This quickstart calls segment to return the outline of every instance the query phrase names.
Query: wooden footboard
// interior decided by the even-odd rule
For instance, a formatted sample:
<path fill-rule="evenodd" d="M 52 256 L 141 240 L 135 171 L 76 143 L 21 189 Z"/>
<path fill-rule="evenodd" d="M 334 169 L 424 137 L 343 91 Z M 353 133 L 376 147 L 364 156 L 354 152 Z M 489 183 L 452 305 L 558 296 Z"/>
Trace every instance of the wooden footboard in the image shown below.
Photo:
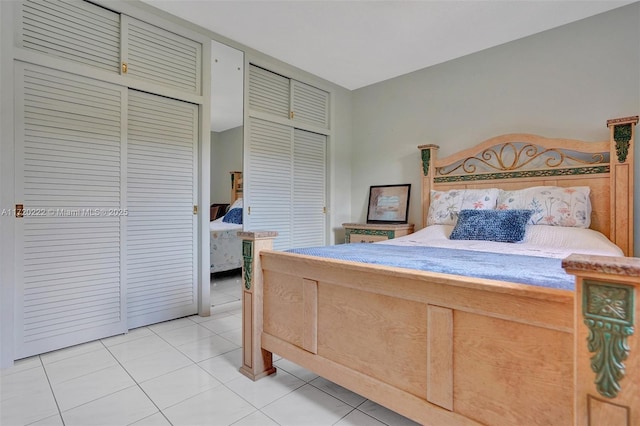
<path fill-rule="evenodd" d="M 629 346 L 617 363 L 612 359 L 605 368 L 619 368 L 614 375 L 618 384 L 605 387 L 617 390 L 615 395 L 604 396 L 592 382 L 604 372 L 591 372 L 590 360 L 594 355 L 588 348 L 581 301 L 574 306 L 574 292 L 441 274 L 331 260 L 266 250 L 269 241 L 260 233 L 244 233 L 246 248 L 245 267 L 254 272 L 245 277 L 244 306 L 244 358 L 243 373 L 254 379 L 274 372 L 269 353 L 276 353 L 368 398 L 423 424 L 558 425 L 581 424 L 631 425 L 640 423 L 638 404 L 639 351 L 633 320 L 639 312 L 625 311 L 630 319 L 612 351 Z M 599 259 L 590 258 L 584 267 L 582 258 L 570 258 L 569 269 L 578 275 L 579 287 L 592 284 L 594 280 L 610 289 L 623 287 L 628 310 L 632 305 L 640 271 L 640 259 L 627 259 L 627 268 L 613 270 Z"/>
<path fill-rule="evenodd" d="M 570 320 L 570 310 L 562 308 L 571 302 L 569 298 L 561 296 L 554 300 L 541 300 L 507 294 L 490 294 L 480 289 L 453 286 L 438 277 L 419 277 L 385 268 L 372 270 L 315 259 L 266 252 L 262 257 L 265 282 L 263 348 L 300 362 L 323 376 L 422 423 L 445 424 L 465 423 L 467 419 L 490 424 L 504 424 L 506 417 L 514 424 L 522 424 L 523 419 L 537 418 L 540 424 L 550 424 L 551 419 L 570 420 L 571 361 L 563 356 L 571 349 Z M 532 404 L 526 401 L 525 395 L 545 395 L 549 401 L 564 402 L 547 411 L 541 398 Z M 518 311 L 534 304 L 543 315 L 527 315 Z M 534 350 L 540 340 L 554 342 L 552 347 Z M 317 305 L 317 316 L 309 315 L 304 305 Z M 315 351 L 306 343 L 308 339 L 318 347 Z M 518 388 L 518 393 L 509 392 L 512 387 Z"/>

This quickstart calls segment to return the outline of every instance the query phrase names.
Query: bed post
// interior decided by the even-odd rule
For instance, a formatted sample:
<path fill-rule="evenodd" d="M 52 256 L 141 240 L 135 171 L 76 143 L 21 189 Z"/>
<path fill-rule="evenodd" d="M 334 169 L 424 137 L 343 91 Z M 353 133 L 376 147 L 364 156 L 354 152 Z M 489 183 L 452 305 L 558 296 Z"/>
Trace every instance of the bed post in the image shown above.
<path fill-rule="evenodd" d="M 428 145 L 421 145 L 417 148 L 421 150 L 422 168 L 422 173 L 421 186 L 422 190 L 421 197 L 422 205 L 421 203 L 422 215 L 422 227 L 426 227 L 428 208 L 430 201 L 430 192 L 433 185 L 433 179 L 435 175 L 435 164 L 437 152 L 440 146 L 430 144 Z"/>
<path fill-rule="evenodd" d="M 634 204 L 633 200 L 634 188 L 634 144 L 635 126 L 638 121 L 638 116 L 607 120 L 607 125 L 610 130 L 610 165 L 611 182 L 610 195 L 611 210 L 610 227 L 610 239 L 623 250 L 625 256 L 633 256 L 634 251 L 633 242 L 634 235 L 633 218 Z"/>
<path fill-rule="evenodd" d="M 242 365 L 240 372 L 255 381 L 276 371 L 272 364 L 272 353 L 261 349 L 261 337 L 263 329 L 263 281 L 260 251 L 272 248 L 274 239 L 279 233 L 271 231 L 256 231 L 254 232 L 238 232 L 238 236 L 242 239 L 243 271 L 242 323 L 243 356 Z"/>
<path fill-rule="evenodd" d="M 574 422 L 576 426 L 619 426 L 640 425 L 640 331 L 637 326 L 640 315 L 640 303 L 635 299 L 640 290 L 640 258 L 626 258 L 580 255 L 574 254 L 564 259 L 562 264 L 567 272 L 576 275 L 576 292 L 574 306 L 574 371 L 575 377 L 574 406 L 575 411 Z"/>

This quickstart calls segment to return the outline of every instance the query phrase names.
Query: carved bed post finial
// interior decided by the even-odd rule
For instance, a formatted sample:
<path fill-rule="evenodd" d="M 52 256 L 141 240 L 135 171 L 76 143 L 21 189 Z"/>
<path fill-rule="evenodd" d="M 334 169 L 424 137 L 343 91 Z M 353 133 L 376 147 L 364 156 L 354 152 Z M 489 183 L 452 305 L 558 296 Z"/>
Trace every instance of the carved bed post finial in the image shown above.
<path fill-rule="evenodd" d="M 632 125 L 629 123 L 621 125 L 613 125 L 613 138 L 615 142 L 617 159 L 621 163 L 625 163 L 627 158 L 630 146 L 630 142 L 632 133 Z"/>
<path fill-rule="evenodd" d="M 243 277 L 242 316 L 242 335 L 243 349 L 242 364 L 240 372 L 253 380 L 272 374 L 276 371 L 272 364 L 272 353 L 261 349 L 261 337 L 263 329 L 263 321 L 262 302 L 263 294 L 262 271 L 260 260 L 260 251 L 272 248 L 274 239 L 279 233 L 267 231 L 257 231 L 255 232 L 238 232 L 238 236 L 242 239 L 243 263 Z"/>
<path fill-rule="evenodd" d="M 422 227 L 426 227 L 427 212 L 430 200 L 430 191 L 433 184 L 433 179 L 435 175 L 435 169 L 436 153 L 440 146 L 437 145 L 428 144 L 430 145 L 421 145 L 417 147 L 421 150 L 422 168 L 423 172 L 422 177 L 422 192 L 421 196 L 422 204 Z"/>
<path fill-rule="evenodd" d="M 633 196 L 628 194 L 633 194 L 634 188 L 634 150 L 635 126 L 638 122 L 639 116 L 634 116 L 608 120 L 607 125 L 610 129 L 611 185 L 610 192 L 611 196 L 610 239 L 620 247 L 626 256 L 633 256 L 634 251 L 633 244 L 634 231 L 633 226 Z"/>

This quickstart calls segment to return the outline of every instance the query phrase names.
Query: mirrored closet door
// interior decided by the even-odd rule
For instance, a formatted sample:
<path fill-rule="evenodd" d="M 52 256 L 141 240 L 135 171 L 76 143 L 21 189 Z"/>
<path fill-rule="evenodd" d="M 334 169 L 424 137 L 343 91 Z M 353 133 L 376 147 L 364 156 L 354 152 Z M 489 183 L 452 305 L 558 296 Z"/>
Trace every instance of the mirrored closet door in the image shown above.
<path fill-rule="evenodd" d="M 244 53 L 212 39 L 211 90 L 211 133 L 210 242 L 211 304 L 215 307 L 227 303 L 239 301 L 241 295 L 240 272 L 242 261 L 241 242 L 236 233 L 242 229 L 243 205 L 242 193 L 243 187 L 243 105 Z"/>

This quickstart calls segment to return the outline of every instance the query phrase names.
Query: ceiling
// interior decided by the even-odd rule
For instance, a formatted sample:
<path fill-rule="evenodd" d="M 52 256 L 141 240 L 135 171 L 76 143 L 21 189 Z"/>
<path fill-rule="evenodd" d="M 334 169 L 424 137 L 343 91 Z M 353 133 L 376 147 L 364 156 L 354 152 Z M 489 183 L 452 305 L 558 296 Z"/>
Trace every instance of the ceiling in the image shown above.
<path fill-rule="evenodd" d="M 371 1 L 367 0 L 353 1 L 329 0 L 321 1 L 221 0 L 142 0 L 149 4 L 348 89 L 353 90 L 578 20 L 628 4 L 635 1 L 528 0 L 418 1 L 396 0 Z"/>

